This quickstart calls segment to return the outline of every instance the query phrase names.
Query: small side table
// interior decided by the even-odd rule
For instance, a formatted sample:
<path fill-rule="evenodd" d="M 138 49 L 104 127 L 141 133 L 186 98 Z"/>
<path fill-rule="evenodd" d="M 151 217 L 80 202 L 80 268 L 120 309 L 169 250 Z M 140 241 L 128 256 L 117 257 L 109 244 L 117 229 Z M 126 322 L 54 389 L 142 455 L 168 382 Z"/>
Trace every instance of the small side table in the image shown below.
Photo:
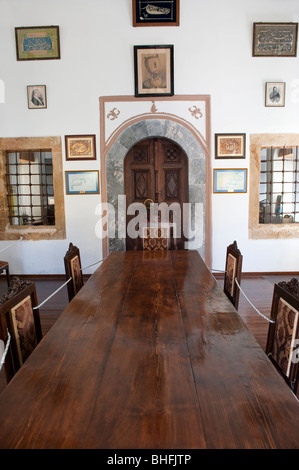
<path fill-rule="evenodd" d="M 9 266 L 8 262 L 4 261 L 0 261 L 0 275 L 2 272 L 6 272 L 6 275 L 8 287 L 10 286 L 10 281 Z"/>

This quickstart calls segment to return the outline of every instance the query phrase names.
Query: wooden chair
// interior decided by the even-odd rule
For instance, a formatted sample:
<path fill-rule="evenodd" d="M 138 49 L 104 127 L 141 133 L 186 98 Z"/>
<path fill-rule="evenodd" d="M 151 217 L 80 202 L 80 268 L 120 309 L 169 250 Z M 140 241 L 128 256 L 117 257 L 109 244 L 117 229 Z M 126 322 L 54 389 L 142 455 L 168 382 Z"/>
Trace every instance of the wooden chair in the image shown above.
<path fill-rule="evenodd" d="M 240 291 L 235 281 L 235 278 L 240 285 L 241 281 L 241 277 L 242 265 L 243 258 L 241 253 L 237 246 L 237 242 L 235 240 L 232 244 L 227 247 L 226 262 L 224 280 L 224 292 L 229 299 L 237 310 L 239 303 L 239 297 Z"/>
<path fill-rule="evenodd" d="M 155 251 L 160 250 L 164 251 L 170 249 L 170 238 L 167 227 L 162 227 L 156 226 L 158 227 L 143 227 L 143 236 L 142 240 L 143 244 L 143 251 Z"/>
<path fill-rule="evenodd" d="M 3 272 L 5 272 L 8 286 L 9 288 L 10 282 L 10 276 L 9 269 L 9 265 L 7 261 L 0 261 L 0 275 Z"/>
<path fill-rule="evenodd" d="M 271 319 L 276 323 L 270 323 L 267 336 L 266 353 L 271 361 L 285 380 L 295 394 L 297 393 L 299 374 L 298 362 L 299 358 L 298 350 L 299 342 L 299 281 L 294 278 L 289 282 L 280 282 L 275 284 L 274 288 L 271 311 Z"/>
<path fill-rule="evenodd" d="M 71 301 L 75 295 L 79 292 L 83 285 L 83 278 L 81 265 L 80 252 L 78 248 L 71 243 L 70 242 L 68 250 L 65 255 L 64 260 L 65 270 L 66 276 L 66 280 L 73 279 L 67 284 L 69 301 Z"/>
<path fill-rule="evenodd" d="M 38 305 L 36 293 L 35 283 L 14 277 L 10 281 L 10 286 L 7 293 L 0 298 L 0 338 L 6 345 L 8 340 L 8 332 L 10 336 L 10 343 L 4 365 L 7 382 L 9 382 L 30 355 L 42 338 L 42 333 L 39 313 L 39 309 L 33 309 Z"/>

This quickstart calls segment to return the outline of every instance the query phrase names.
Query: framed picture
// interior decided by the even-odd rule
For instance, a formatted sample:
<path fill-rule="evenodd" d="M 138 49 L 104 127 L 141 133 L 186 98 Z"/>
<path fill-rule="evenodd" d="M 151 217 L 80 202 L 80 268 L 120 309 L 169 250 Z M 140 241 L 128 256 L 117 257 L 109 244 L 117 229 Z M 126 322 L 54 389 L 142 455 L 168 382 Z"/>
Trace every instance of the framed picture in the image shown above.
<path fill-rule="evenodd" d="M 256 57 L 261 56 L 267 57 L 274 56 L 296 57 L 297 53 L 297 43 L 298 23 L 253 23 L 253 51 L 252 55 Z"/>
<path fill-rule="evenodd" d="M 144 46 L 134 46 L 135 85 L 135 97 L 150 96 L 171 96 L 174 94 L 173 71 L 173 45 L 148 45 Z"/>
<path fill-rule="evenodd" d="M 265 85 L 265 106 L 268 107 L 284 107 L 285 105 L 285 82 L 267 82 Z"/>
<path fill-rule="evenodd" d="M 65 171 L 66 183 L 66 194 L 99 194 L 99 170 L 87 171 L 83 170 L 81 171 Z"/>
<path fill-rule="evenodd" d="M 66 160 L 96 160 L 96 139 L 95 135 L 65 135 Z"/>
<path fill-rule="evenodd" d="M 247 193 L 247 169 L 214 169 L 214 173 L 213 180 L 214 193 Z"/>
<path fill-rule="evenodd" d="M 133 22 L 133 27 L 142 26 L 179 26 L 179 22 L 180 4 L 179 0 L 171 0 L 167 1 L 157 0 L 150 1 L 142 0 L 132 0 Z"/>
<path fill-rule="evenodd" d="M 27 85 L 27 90 L 28 108 L 31 109 L 43 109 L 47 108 L 46 86 L 44 85 L 29 85 L 28 87 Z"/>
<path fill-rule="evenodd" d="M 240 159 L 245 158 L 245 141 L 246 137 L 244 133 L 238 133 L 234 134 L 215 134 L 215 159 Z"/>
<path fill-rule="evenodd" d="M 49 26 L 39 27 L 33 26 L 35 27 L 16 27 L 15 29 L 17 60 L 35 60 L 56 59 L 60 59 L 60 49 L 59 26 Z"/>

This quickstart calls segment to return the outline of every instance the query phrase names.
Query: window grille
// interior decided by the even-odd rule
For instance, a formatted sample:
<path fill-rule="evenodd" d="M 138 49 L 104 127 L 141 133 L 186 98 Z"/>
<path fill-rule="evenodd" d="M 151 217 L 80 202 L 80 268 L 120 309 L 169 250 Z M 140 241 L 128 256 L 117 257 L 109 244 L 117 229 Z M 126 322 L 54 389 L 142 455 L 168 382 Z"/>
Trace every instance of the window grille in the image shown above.
<path fill-rule="evenodd" d="M 52 156 L 51 150 L 46 150 L 15 151 L 10 151 L 6 152 L 6 183 L 9 218 L 10 225 L 55 225 L 54 196 L 53 179 Z"/>
<path fill-rule="evenodd" d="M 299 154 L 298 147 L 283 147 L 281 148 L 273 147 L 262 148 L 261 155 L 260 186 L 259 209 L 259 223 L 264 224 L 271 223 L 271 224 L 299 222 Z"/>

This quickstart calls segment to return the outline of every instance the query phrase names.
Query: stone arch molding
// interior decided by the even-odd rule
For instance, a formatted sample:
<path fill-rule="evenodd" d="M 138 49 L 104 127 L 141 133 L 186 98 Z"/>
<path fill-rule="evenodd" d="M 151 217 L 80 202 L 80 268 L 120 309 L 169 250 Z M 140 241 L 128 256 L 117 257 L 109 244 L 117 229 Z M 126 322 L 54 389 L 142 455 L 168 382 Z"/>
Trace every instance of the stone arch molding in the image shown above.
<path fill-rule="evenodd" d="M 121 250 L 125 250 L 125 239 L 118 236 L 123 232 L 123 228 L 126 222 L 124 218 L 118 217 L 119 209 L 119 195 L 124 195 L 124 160 L 129 150 L 138 142 L 144 139 L 152 137 L 164 137 L 170 139 L 181 147 L 185 152 L 188 158 L 189 201 L 190 205 L 191 223 L 188 231 L 193 235 L 188 247 L 193 249 L 197 249 L 203 258 L 205 258 L 205 232 L 206 196 L 206 180 L 205 153 L 199 141 L 183 126 L 177 122 L 165 119 L 146 120 L 146 119 L 128 127 L 121 133 L 107 153 L 106 162 L 107 198 L 107 202 L 112 204 L 115 212 L 108 217 L 109 223 L 108 233 L 115 233 L 115 237 L 109 237 L 109 251 Z"/>

